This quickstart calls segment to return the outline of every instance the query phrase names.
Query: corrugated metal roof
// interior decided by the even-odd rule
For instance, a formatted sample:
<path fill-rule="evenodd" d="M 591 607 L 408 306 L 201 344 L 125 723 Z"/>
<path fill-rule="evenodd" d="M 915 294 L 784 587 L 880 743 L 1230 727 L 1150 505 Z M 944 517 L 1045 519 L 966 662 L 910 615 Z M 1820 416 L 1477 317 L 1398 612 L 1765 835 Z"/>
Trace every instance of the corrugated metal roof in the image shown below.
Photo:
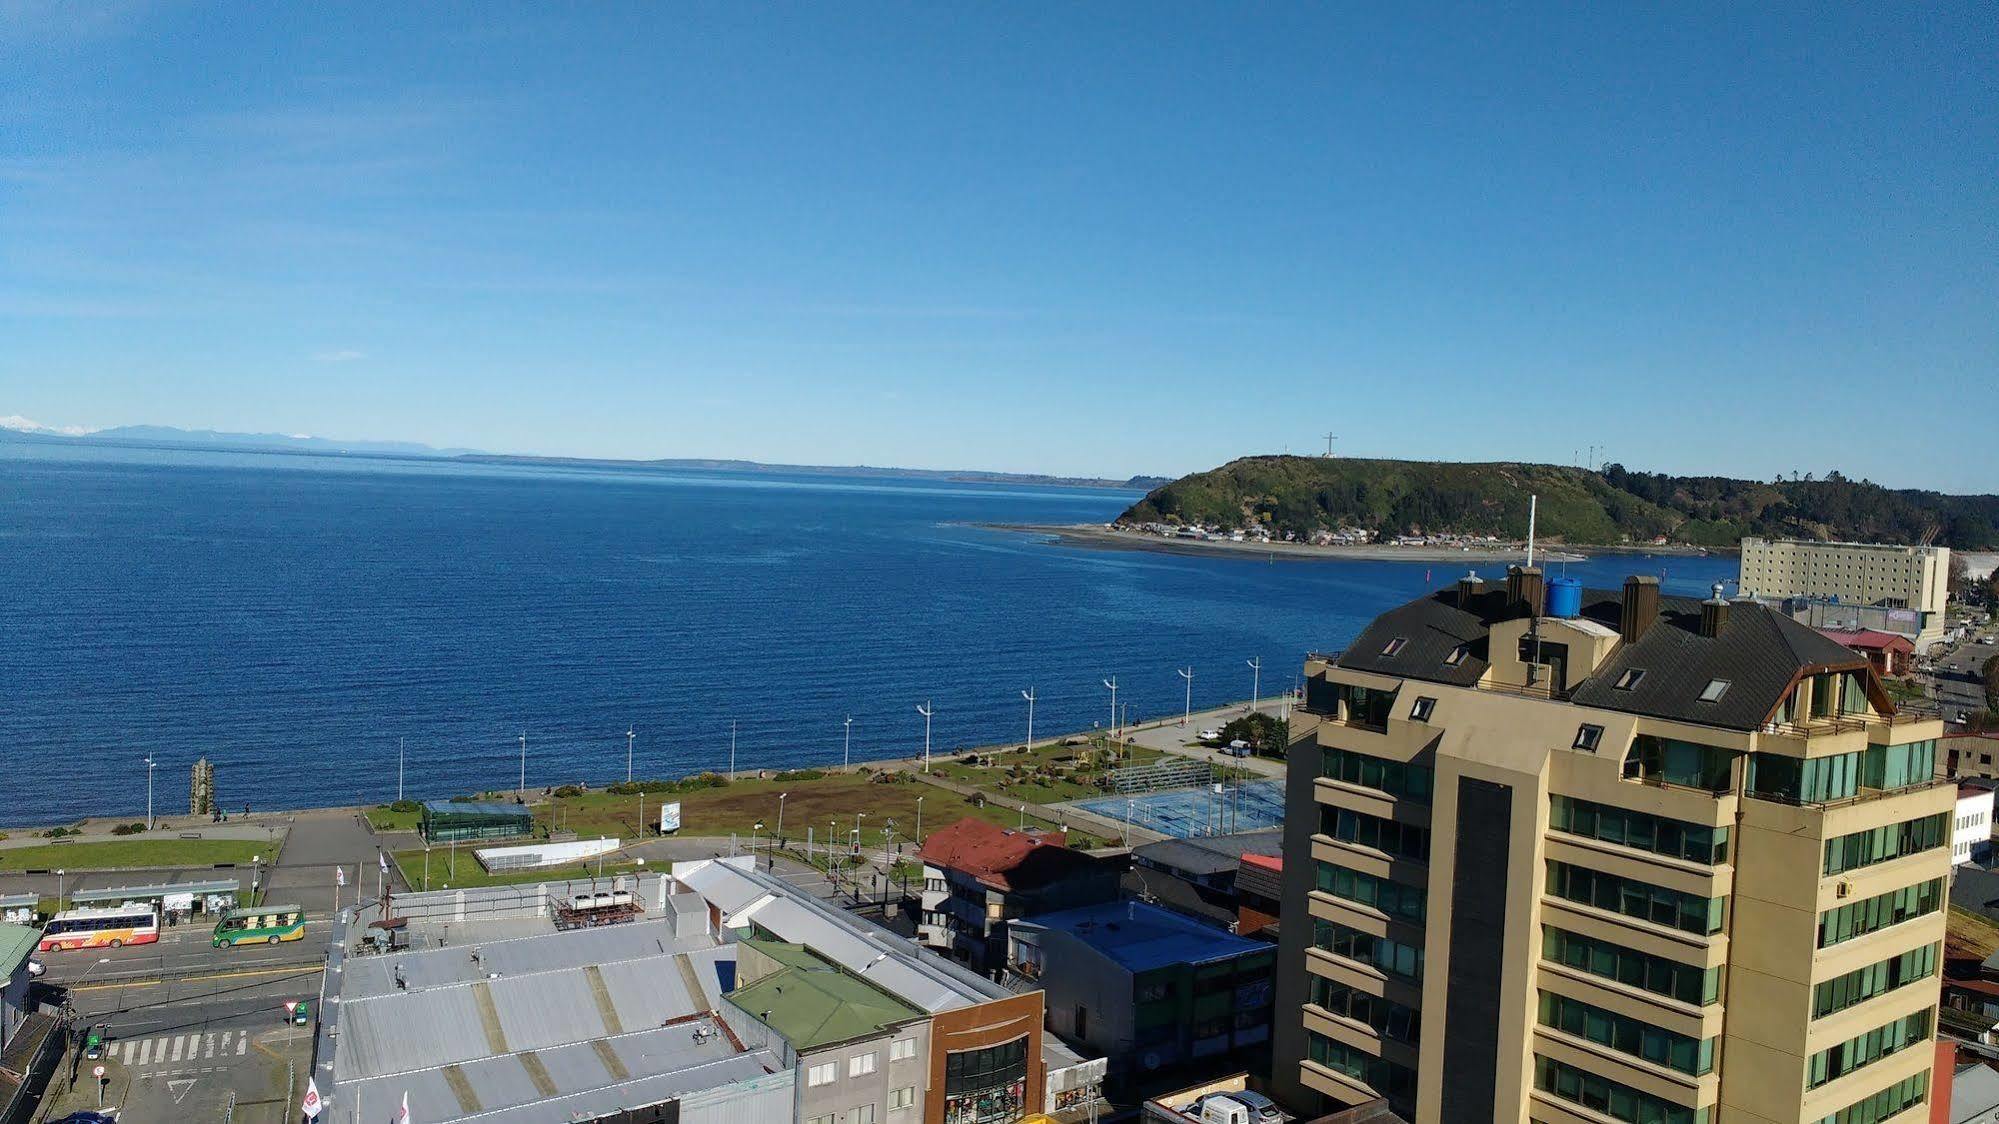
<path fill-rule="evenodd" d="M 176 893 L 210 894 L 215 893 L 240 893 L 241 883 L 236 878 L 102 888 L 73 891 L 67 896 L 74 903 L 113 901 L 159 897 Z"/>
<path fill-rule="evenodd" d="M 41 930 L 33 927 L 0 922 L 0 987 L 4 987 L 6 983 L 28 958 L 35 949 L 41 937 Z"/>
<path fill-rule="evenodd" d="M 1174 964 L 1202 964 L 1272 948 L 1264 942 L 1252 941 L 1200 923 L 1172 911 L 1139 902 L 1109 902 L 1011 921 L 1010 930 L 1023 936 L 1038 931 L 1063 932 L 1134 974 Z"/>
<path fill-rule="evenodd" d="M 1186 839 L 1168 839 L 1142 845 L 1134 849 L 1135 857 L 1166 867 L 1199 875 L 1208 875 L 1236 870 L 1243 855 L 1280 855 L 1282 850 L 1282 832 L 1278 827 L 1256 831 Z"/>

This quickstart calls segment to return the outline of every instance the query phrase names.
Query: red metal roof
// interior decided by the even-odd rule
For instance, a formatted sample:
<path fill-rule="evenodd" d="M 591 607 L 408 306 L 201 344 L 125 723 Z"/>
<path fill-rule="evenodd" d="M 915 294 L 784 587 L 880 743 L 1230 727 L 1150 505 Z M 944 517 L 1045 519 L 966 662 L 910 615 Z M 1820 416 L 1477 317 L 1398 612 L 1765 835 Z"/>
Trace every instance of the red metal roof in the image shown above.
<path fill-rule="evenodd" d="M 1854 630 L 1820 629 L 1821 634 L 1848 648 L 1865 651 L 1880 650 L 1914 652 L 1913 642 L 1898 634 L 1868 629 Z"/>
<path fill-rule="evenodd" d="M 1274 856 L 1246 853 L 1241 856 L 1241 862 L 1245 865 L 1255 866 L 1274 871 L 1282 871 L 1282 856 Z"/>
<path fill-rule="evenodd" d="M 1035 874 L 1025 881 L 1041 881 L 1056 871 L 1091 861 L 1088 856 L 1067 848 L 1065 832 L 1043 832 L 1006 829 L 988 821 L 967 817 L 928 836 L 917 853 L 928 864 L 960 871 L 997 890 L 1015 889 L 1015 875 L 1034 857 Z"/>

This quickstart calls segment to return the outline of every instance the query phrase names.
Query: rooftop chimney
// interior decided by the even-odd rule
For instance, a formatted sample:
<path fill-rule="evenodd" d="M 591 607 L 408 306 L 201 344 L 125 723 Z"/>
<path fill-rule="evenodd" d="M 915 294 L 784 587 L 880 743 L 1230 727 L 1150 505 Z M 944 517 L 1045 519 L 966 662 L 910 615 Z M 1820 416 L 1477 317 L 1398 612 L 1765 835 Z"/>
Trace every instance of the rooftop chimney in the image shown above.
<path fill-rule="evenodd" d="M 1716 637 L 1727 622 L 1730 612 L 1730 603 L 1723 597 L 1724 584 L 1718 582 L 1713 585 L 1713 597 L 1702 604 L 1700 632 L 1703 637 L 1712 638 Z"/>
<path fill-rule="evenodd" d="M 1624 584 L 1621 608 L 1620 633 L 1623 642 L 1629 644 L 1638 641 L 1658 619 L 1660 607 L 1660 592 L 1658 579 L 1652 576 L 1634 575 L 1627 578 Z"/>
<path fill-rule="evenodd" d="M 1542 616 L 1545 611 L 1545 582 L 1543 572 L 1539 567 L 1517 567 L 1509 567 L 1507 578 L 1507 598 L 1509 606 L 1526 606 L 1531 616 Z"/>
<path fill-rule="evenodd" d="M 1484 584 L 1474 569 L 1458 581 L 1458 595 L 1457 604 L 1460 609 L 1471 611 L 1473 598 L 1483 591 Z"/>

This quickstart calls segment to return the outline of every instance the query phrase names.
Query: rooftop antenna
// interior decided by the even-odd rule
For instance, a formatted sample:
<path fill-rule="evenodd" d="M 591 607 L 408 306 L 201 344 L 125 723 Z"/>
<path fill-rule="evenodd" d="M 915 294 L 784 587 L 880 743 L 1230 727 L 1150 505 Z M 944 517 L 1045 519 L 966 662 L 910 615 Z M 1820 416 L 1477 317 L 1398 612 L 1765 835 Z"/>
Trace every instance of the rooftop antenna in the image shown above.
<path fill-rule="evenodd" d="M 1534 549 L 1538 495 L 1530 495 L 1530 511 L 1529 524 L 1526 545 L 1526 567 L 1532 568 L 1534 564 Z"/>

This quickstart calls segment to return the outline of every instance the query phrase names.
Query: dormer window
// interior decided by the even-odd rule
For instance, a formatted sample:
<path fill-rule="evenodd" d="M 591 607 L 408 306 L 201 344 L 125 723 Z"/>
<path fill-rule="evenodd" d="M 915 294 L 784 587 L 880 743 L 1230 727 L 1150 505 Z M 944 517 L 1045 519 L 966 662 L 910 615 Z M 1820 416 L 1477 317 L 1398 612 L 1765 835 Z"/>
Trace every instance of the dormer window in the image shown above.
<path fill-rule="evenodd" d="M 1706 703 L 1714 703 L 1720 701 L 1727 691 L 1730 685 L 1730 681 L 1722 679 L 1711 679 L 1700 694 L 1699 701 Z"/>
<path fill-rule="evenodd" d="M 1634 690 L 1643 679 L 1646 673 L 1643 669 L 1633 669 L 1625 670 L 1615 683 L 1613 688 L 1623 691 Z"/>
<path fill-rule="evenodd" d="M 1454 647 L 1447 655 L 1444 661 L 1447 666 L 1455 667 L 1461 665 L 1468 653 L 1467 646 L 1461 644 Z"/>
<path fill-rule="evenodd" d="M 1385 657 L 1394 657 L 1406 646 L 1407 639 L 1403 637 L 1394 637 L 1383 647 L 1381 654 Z"/>
<path fill-rule="evenodd" d="M 1427 722 L 1433 712 L 1436 701 L 1434 697 L 1419 697 L 1413 702 L 1410 713 L 1410 719 L 1414 721 Z"/>
<path fill-rule="evenodd" d="M 1598 748 L 1603 732 L 1603 727 L 1595 724 L 1581 724 L 1572 744 L 1572 748 L 1594 753 Z"/>

